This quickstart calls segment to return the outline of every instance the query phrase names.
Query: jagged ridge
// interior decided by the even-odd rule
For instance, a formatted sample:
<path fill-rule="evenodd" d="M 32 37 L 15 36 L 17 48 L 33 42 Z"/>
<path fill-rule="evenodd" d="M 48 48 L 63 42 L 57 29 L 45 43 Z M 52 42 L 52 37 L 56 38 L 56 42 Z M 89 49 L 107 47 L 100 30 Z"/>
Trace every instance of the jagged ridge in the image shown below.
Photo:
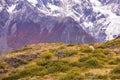
<path fill-rule="evenodd" d="M 9 49 L 16 48 L 17 46 L 26 45 L 24 44 L 34 43 L 42 41 L 50 41 L 50 42 L 57 38 L 59 39 L 54 41 L 56 42 L 60 41 L 64 42 L 68 42 L 69 43 L 74 42 L 78 43 L 91 42 L 95 41 L 93 38 L 101 42 L 112 39 L 116 37 L 120 34 L 120 29 L 119 24 L 120 26 L 119 19 L 120 21 L 119 12 L 119 0 L 112 0 L 104 1 L 104 2 L 101 0 L 69 0 L 64 1 L 62 0 L 35 0 L 32 2 L 29 0 L 4 0 L 6 1 L 1 1 L 0 6 L 0 13 L 1 19 L 0 23 L 1 33 L 1 39 L 0 41 L 1 47 L 3 51 L 4 52 Z M 36 28 L 37 29 L 33 31 L 37 32 L 32 34 L 38 35 L 38 33 L 42 33 L 43 31 L 45 36 L 47 31 L 51 33 L 55 31 L 51 31 L 54 30 L 56 30 L 55 27 L 57 23 L 64 23 L 59 21 L 63 20 L 63 22 L 66 17 L 72 17 L 68 19 L 74 19 L 72 22 L 74 23 L 73 26 L 77 25 L 77 28 L 81 28 L 79 29 L 81 30 L 74 34 L 80 34 L 80 35 L 79 35 L 81 39 L 79 41 L 78 36 L 76 40 L 74 40 L 75 38 L 73 37 L 70 41 L 67 37 L 64 41 L 62 37 L 61 39 L 55 36 L 62 35 L 63 37 L 63 33 L 61 33 L 66 31 L 67 31 L 66 34 L 65 34 L 68 38 L 67 30 L 68 28 L 64 31 L 64 28 L 61 29 L 63 29 L 62 32 L 54 35 L 53 39 L 49 38 L 51 37 L 46 38 L 46 40 L 42 39 L 37 41 L 35 40 L 28 42 L 30 41 L 27 40 L 32 38 L 28 38 L 28 39 L 21 42 L 19 39 L 15 38 L 20 33 L 19 30 L 18 26 L 19 24 L 25 26 L 26 26 L 25 32 L 30 25 L 26 25 L 29 23 L 33 23 L 34 29 Z M 90 37 L 91 36 L 90 40 L 88 40 L 88 38 L 83 39 L 81 36 L 81 34 L 80 32 L 84 32 L 84 34 Z M 27 36 L 31 35 L 30 33 L 22 34 L 22 30 L 20 30 L 22 35 Z M 16 45 L 11 47 L 12 44 L 17 41 L 18 42 L 20 43 Z M 38 24 L 42 21 L 43 24 L 42 25 Z M 72 28 L 68 30 L 77 30 L 73 28 Z M 59 27 L 61 27 L 60 24 L 56 26 L 58 26 Z M 43 23 L 45 22 L 48 22 L 48 24 Z M 64 24 L 68 26 L 70 25 L 68 24 Z M 72 32 L 70 35 L 72 36 Z M 83 29 L 81 29 L 82 26 Z M 53 19 L 56 18 L 58 19 Z M 44 20 L 47 19 L 49 20 Z M 52 25 L 51 23 L 52 21 Z M 85 29 L 85 33 L 84 31 Z"/>

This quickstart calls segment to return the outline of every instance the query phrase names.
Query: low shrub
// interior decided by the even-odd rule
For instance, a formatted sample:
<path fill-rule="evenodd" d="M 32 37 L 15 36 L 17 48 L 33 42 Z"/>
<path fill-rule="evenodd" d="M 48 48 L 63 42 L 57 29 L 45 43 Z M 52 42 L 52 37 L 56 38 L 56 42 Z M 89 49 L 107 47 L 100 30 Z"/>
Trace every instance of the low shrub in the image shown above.
<path fill-rule="evenodd" d="M 89 59 L 93 57 L 89 56 L 88 57 L 84 57 L 79 59 L 78 61 L 83 63 L 84 62 Z"/>
<path fill-rule="evenodd" d="M 75 44 L 68 44 L 67 47 L 71 47 L 75 46 Z"/>
<path fill-rule="evenodd" d="M 41 56 L 41 58 L 47 59 L 51 59 L 53 56 L 53 54 L 49 52 L 45 52 L 47 53 L 43 53 Z"/>
<path fill-rule="evenodd" d="M 85 79 L 84 75 L 81 75 L 79 71 L 71 71 L 69 72 L 65 75 L 60 78 L 60 80 L 84 80 Z"/>
<path fill-rule="evenodd" d="M 109 60 L 104 53 L 94 53 L 89 56 L 94 57 L 96 58 L 102 62 L 104 62 L 104 63 L 109 61 Z"/>
<path fill-rule="evenodd" d="M 111 80 L 120 80 L 120 74 L 111 74 L 110 76 Z"/>
<path fill-rule="evenodd" d="M 73 67 L 81 67 L 82 65 L 82 63 L 78 61 L 74 62 L 72 62 L 71 65 Z"/>
<path fill-rule="evenodd" d="M 41 66 L 45 66 L 49 64 L 50 62 L 50 60 L 40 59 L 39 58 L 36 62 L 37 65 Z"/>
<path fill-rule="evenodd" d="M 116 59 L 109 61 L 109 64 L 112 65 L 116 65 L 120 63 L 120 58 L 116 58 Z"/>
<path fill-rule="evenodd" d="M 90 53 L 94 51 L 90 48 L 88 47 L 87 47 L 85 48 L 81 48 L 80 51 L 84 53 Z"/>
<path fill-rule="evenodd" d="M 47 71 L 47 70 L 43 68 L 45 67 L 36 66 L 38 65 L 32 65 L 34 66 L 30 66 L 28 67 L 23 69 L 19 69 L 10 73 L 7 78 L 6 76 L 3 80 L 17 80 L 21 78 L 23 78 L 29 76 L 43 76 L 49 73 Z"/>
<path fill-rule="evenodd" d="M 97 75 L 97 79 L 101 79 L 108 80 L 109 76 L 108 75 L 104 75 L 100 74 L 102 75 Z"/>
<path fill-rule="evenodd" d="M 69 57 L 77 54 L 79 52 L 76 50 L 65 50 L 63 53 L 64 57 Z"/>
<path fill-rule="evenodd" d="M 111 72 L 111 73 L 116 74 L 120 74 L 120 64 L 118 64 Z"/>
<path fill-rule="evenodd" d="M 87 60 L 84 64 L 84 67 L 89 68 L 102 68 L 103 67 L 103 63 L 102 65 L 101 61 L 94 57 L 92 57 L 92 58 Z"/>
<path fill-rule="evenodd" d="M 46 64 L 46 69 L 47 69 L 49 73 L 58 72 L 65 72 L 69 70 L 71 68 L 68 62 L 64 61 L 54 61 L 49 63 L 48 64 L 47 66 Z"/>
<path fill-rule="evenodd" d="M 2 69 L 6 68 L 6 64 L 5 63 L 1 63 L 0 61 L 0 69 Z"/>

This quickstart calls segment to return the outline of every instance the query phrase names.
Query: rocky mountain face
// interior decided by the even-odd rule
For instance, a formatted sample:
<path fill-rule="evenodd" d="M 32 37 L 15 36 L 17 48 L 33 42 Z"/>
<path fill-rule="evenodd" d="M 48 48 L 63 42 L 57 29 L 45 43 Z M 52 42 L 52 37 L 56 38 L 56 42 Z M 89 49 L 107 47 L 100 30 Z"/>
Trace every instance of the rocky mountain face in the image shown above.
<path fill-rule="evenodd" d="M 42 42 L 56 42 L 75 43 L 87 43 L 97 41 L 101 42 L 112 39 L 120 35 L 120 1 L 118 0 L 33 0 L 35 1 L 29 0 L 0 0 L 0 48 L 2 53 L 4 53 L 9 50 L 16 49 L 17 49 L 25 45 L 30 44 Z"/>

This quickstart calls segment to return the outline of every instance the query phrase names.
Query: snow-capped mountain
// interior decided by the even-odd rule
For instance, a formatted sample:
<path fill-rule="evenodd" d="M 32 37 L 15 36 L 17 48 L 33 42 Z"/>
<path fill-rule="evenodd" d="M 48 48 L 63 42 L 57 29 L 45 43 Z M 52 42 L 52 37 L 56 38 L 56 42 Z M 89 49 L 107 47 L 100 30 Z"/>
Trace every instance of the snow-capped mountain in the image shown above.
<path fill-rule="evenodd" d="M 120 35 L 120 0 L 0 0 L 0 47 L 3 53 L 9 49 L 15 49 L 27 44 L 42 42 L 56 42 L 75 43 L 84 43 L 97 41 L 102 42 L 108 40 L 110 40 Z"/>

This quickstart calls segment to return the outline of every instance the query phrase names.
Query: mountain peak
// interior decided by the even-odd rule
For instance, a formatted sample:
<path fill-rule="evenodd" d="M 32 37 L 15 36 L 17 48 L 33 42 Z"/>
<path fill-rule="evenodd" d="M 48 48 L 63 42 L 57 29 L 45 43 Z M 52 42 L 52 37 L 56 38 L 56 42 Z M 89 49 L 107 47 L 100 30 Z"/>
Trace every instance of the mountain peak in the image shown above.
<path fill-rule="evenodd" d="M 7 47 L 7 49 L 13 49 L 17 46 L 25 45 L 31 43 L 35 43 L 47 41 L 55 42 L 60 41 L 71 43 L 72 42 L 79 42 L 81 43 L 85 41 L 86 42 L 90 42 L 94 41 L 102 42 L 116 38 L 120 33 L 120 25 L 119 20 L 120 22 L 120 17 L 119 0 L 69 0 L 33 0 L 35 1 L 29 0 L 2 0 L 4 1 L 0 1 L 0 20 L 1 39 L 0 43 L 2 47 L 2 49 Z M 39 40 L 33 40 L 29 42 L 29 40 L 34 36 L 34 37 Z M 19 42 L 19 43 L 13 47 L 10 46 L 12 46 L 14 42 Z M 64 21 L 69 17 L 68 21 L 64 22 Z M 26 37 L 24 36 L 29 36 L 32 35 L 32 37 Z M 23 39 L 20 38 L 22 35 Z M 88 36 L 91 40 L 89 41 Z M 70 28 L 67 27 L 70 26 Z M 65 34 L 66 36 L 63 35 Z"/>

